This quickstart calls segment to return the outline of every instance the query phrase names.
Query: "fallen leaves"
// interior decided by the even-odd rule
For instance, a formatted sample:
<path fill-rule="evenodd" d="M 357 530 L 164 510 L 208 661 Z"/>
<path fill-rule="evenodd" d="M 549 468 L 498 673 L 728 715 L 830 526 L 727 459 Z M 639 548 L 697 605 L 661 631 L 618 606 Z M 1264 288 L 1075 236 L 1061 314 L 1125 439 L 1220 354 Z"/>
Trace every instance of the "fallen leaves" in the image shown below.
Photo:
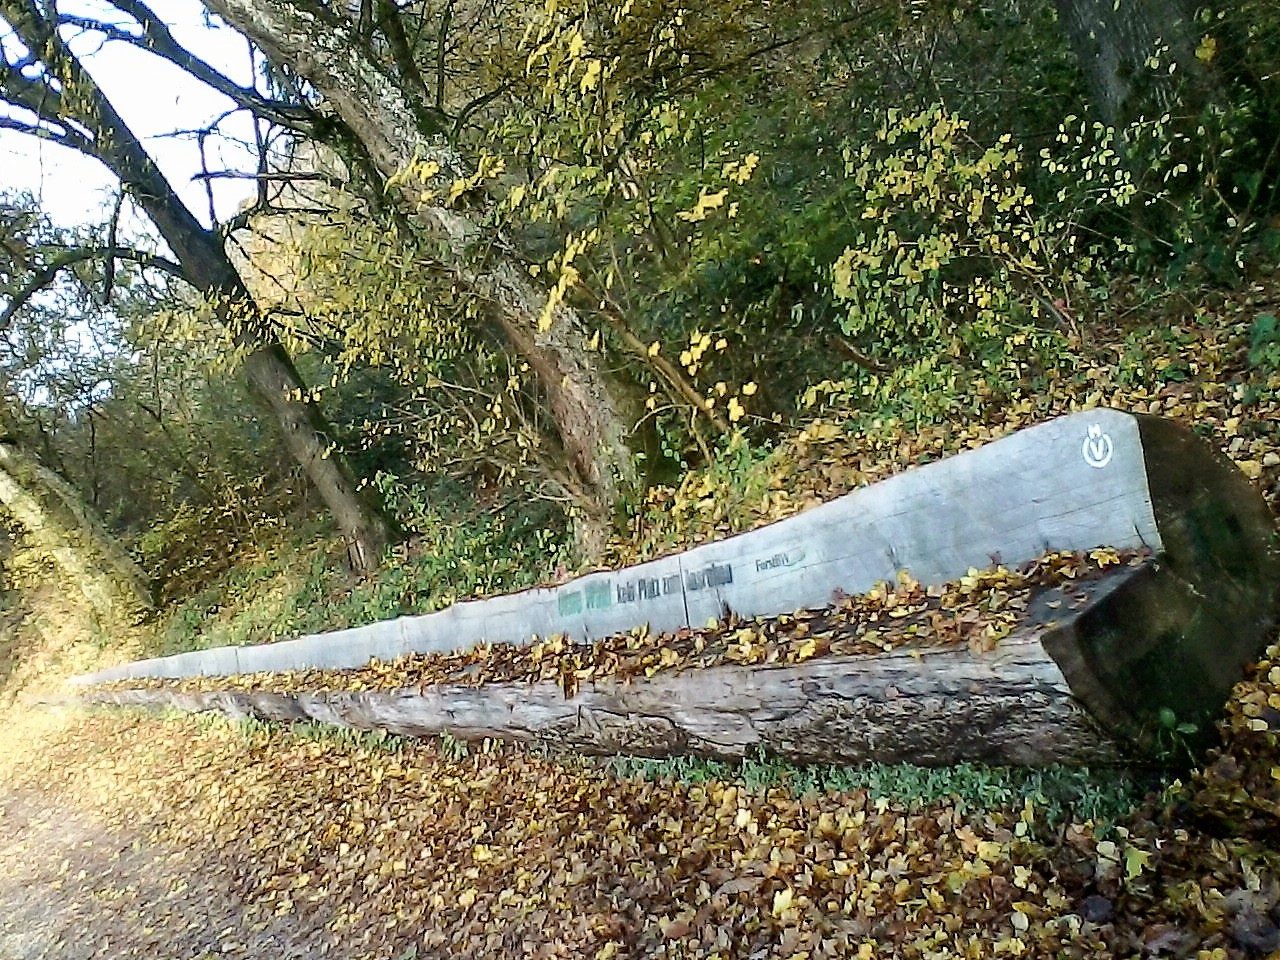
<path fill-rule="evenodd" d="M 1188 956 L 1204 960 L 1264 958 L 1280 948 L 1280 649 L 1273 648 L 1232 696 L 1220 749 L 1198 770 L 1120 825 L 1068 822 L 1049 833 L 1028 809 L 967 810 L 947 800 L 910 810 L 859 791 L 796 794 L 781 788 L 749 790 L 734 782 L 617 779 L 585 763 L 556 763 L 509 747 L 458 753 L 442 740 L 387 750 L 267 728 L 121 714 L 93 715 L 5 751 L 6 791 L 24 789 L 139 831 L 143 840 L 184 854 L 154 868 L 176 898 L 192 880 L 213 878 L 245 907 L 242 923 L 212 929 L 198 910 L 182 919 L 210 950 L 249 944 L 255 928 L 278 917 L 314 935 L 329 954 L 347 957 L 852 957 L 867 958 Z M 1215 440 L 1274 501 L 1280 486 L 1280 378 L 1247 369 L 1243 322 L 1183 320 L 1136 339 L 1097 346 L 1098 357 L 1076 371 L 1046 371 L 1051 382 L 1081 387 L 1046 391 L 1013 384 L 978 394 L 982 418 L 903 431 L 891 423 L 854 429 L 818 424 L 783 447 L 757 500 L 736 503 L 706 474 L 692 474 L 680 490 L 654 493 L 672 525 L 627 551 L 656 552 L 749 526 L 1070 409 L 1101 403 L 1179 418 Z M 1037 584 L 1047 617 L 1071 608 L 1075 580 L 1134 559 L 1099 551 L 1089 558 L 1046 559 L 1046 569 L 976 571 L 937 592 L 906 581 L 814 611 L 661 637 L 630 633 L 583 649 L 553 637 L 529 649 L 483 648 L 460 660 L 424 658 L 351 673 L 241 679 L 236 682 L 337 686 L 550 679 L 567 690 L 599 676 L 638 677 L 717 662 L 780 663 L 941 643 L 998 644 L 1008 615 L 1025 608 Z M 126 878 L 114 881 L 109 860 L 101 865 L 95 903 L 126 902 Z M 96 874 L 71 865 L 42 891 L 50 897 Z M 140 939 L 167 902 L 161 896 L 130 935 Z M 1144 358 L 1160 350 L 1169 355 L 1147 369 Z"/>
<path fill-rule="evenodd" d="M 1246 721 L 1277 694 L 1279 648 L 1236 691 L 1224 751 L 1183 790 L 1158 799 L 1128 822 L 1100 833 L 1088 822 L 1044 830 L 1031 800 L 983 811 L 943 800 L 912 810 L 860 790 L 799 794 L 783 787 L 748 789 L 740 782 L 619 779 L 583 761 L 555 762 L 515 748 L 491 746 L 458 756 L 441 741 L 363 743 L 280 727 L 113 712 L 83 716 L 63 730 L 44 731 L 40 748 L 6 770 L 6 790 L 38 789 L 50 804 L 71 805 L 141 834 L 154 849 L 182 849 L 185 859 L 158 865 L 152 879 L 179 897 L 192 873 L 233 893 L 245 912 L 218 942 L 245 945 L 259 925 L 286 921 L 334 954 L 351 958 L 447 954 L 481 957 L 940 957 L 1000 956 L 1097 958 L 1146 954 L 1258 958 L 1275 937 L 1279 886 L 1271 840 L 1280 821 L 1272 769 L 1280 766 L 1275 733 L 1257 731 Z M 97 904 L 115 895 L 106 869 L 94 886 Z M 975 574 L 957 589 L 981 593 L 984 578 Z"/>
<path fill-rule="evenodd" d="M 616 956 L 620 957 L 857 956 L 966 954 L 1014 935 L 1014 902 L 1032 900 L 1025 887 L 1055 890 L 1054 909 L 1037 895 L 1029 915 L 1050 918 L 1069 908 L 1070 898 L 1035 871 L 1032 847 L 1015 839 L 1006 814 L 965 814 L 947 805 L 916 814 L 857 792 L 798 797 L 783 788 L 751 791 L 719 780 L 701 784 L 620 780 L 588 767 L 563 765 L 504 748 L 453 760 L 426 742 L 385 754 L 334 741 L 306 741 L 286 731 L 114 714 L 95 717 L 74 729 L 22 775 L 29 780 L 56 769 L 65 772 L 57 789 L 79 805 L 146 825 L 153 843 L 190 847 L 206 875 L 222 877 L 245 901 L 248 926 L 282 914 L 320 927 L 333 950 L 343 956 L 396 956 L 409 949 L 474 956 Z M 1019 934 L 1036 946 L 1057 944 L 1039 921 Z M 105 748 L 131 759 L 106 770 L 96 760 Z M 224 942 L 238 942 L 239 929 L 225 931 Z"/>
<path fill-rule="evenodd" d="M 707 627 L 654 636 L 644 627 L 585 644 L 574 643 L 560 634 L 528 645 L 481 645 L 469 651 L 410 655 L 385 663 L 374 660 L 361 669 L 335 671 L 309 670 L 216 677 L 124 680 L 102 685 L 107 689 L 170 689 L 195 692 L 230 690 L 245 692 L 358 691 L 420 688 L 440 684 L 476 685 L 499 682 L 555 682 L 571 698 L 581 683 L 608 678 L 624 680 L 653 677 L 660 672 L 706 668 L 724 664 L 757 665 L 801 663 L 817 657 L 874 655 L 899 649 L 964 644 L 976 653 L 991 651 L 1028 615 L 1034 599 L 1039 601 L 1042 621 L 1064 615 L 1087 599 L 1082 586 L 1116 565 L 1139 565 L 1147 559 L 1139 552 L 1100 548 L 1088 553 L 1049 552 L 1015 571 L 1000 565 L 983 570 L 973 569 L 954 582 L 925 586 L 903 572 L 895 584 L 882 583 L 864 594 L 840 597 L 828 608 L 747 620 L 732 616 Z"/>

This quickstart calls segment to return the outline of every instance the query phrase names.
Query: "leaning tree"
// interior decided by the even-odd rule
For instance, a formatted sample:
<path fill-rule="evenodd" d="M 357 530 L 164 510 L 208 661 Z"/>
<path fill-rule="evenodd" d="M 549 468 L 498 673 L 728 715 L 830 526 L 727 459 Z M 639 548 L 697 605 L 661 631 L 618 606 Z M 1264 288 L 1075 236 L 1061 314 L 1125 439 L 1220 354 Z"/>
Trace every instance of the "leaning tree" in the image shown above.
<path fill-rule="evenodd" d="M 150 219 L 172 256 L 163 256 L 117 243 L 68 250 L 35 273 L 27 287 L 11 296 L 4 313 L 10 317 L 62 271 L 92 258 L 109 262 L 131 260 L 175 274 L 204 296 L 234 339 L 252 392 L 275 420 L 290 455 L 300 464 L 347 540 L 353 567 L 366 572 L 378 566 L 390 529 L 335 448 L 330 428 L 293 362 L 228 255 L 227 236 L 248 221 L 252 209 L 219 226 L 205 226 L 189 208 L 86 67 L 67 35 L 84 31 L 133 42 L 183 66 L 189 74 L 231 98 L 236 105 L 269 120 L 304 129 L 315 120 L 306 106 L 281 102 L 234 82 L 179 46 L 163 23 L 135 0 L 116 0 L 116 9 L 135 18 L 131 25 L 70 15 L 34 0 L 0 0 L 0 20 L 7 29 L 0 45 L 0 100 L 7 108 L 0 126 L 67 147 L 99 161 L 119 180 L 126 194 Z"/>
<path fill-rule="evenodd" d="M 634 389 L 610 371 L 606 356 L 593 347 L 593 333 L 574 307 L 531 278 L 526 260 L 493 221 L 493 208 L 483 189 L 471 189 L 458 198 L 455 183 L 484 187 L 476 159 L 458 147 L 457 116 L 443 87 L 441 58 L 449 57 L 453 42 L 447 20 L 432 27 L 420 12 L 383 0 L 359 4 L 242 0 L 210 0 L 205 5 L 254 42 L 280 71 L 286 71 L 317 96 L 332 124 L 326 134 L 357 150 L 366 171 L 379 182 L 403 217 L 431 240 L 443 271 L 486 306 L 483 321 L 496 324 L 512 355 L 521 357 L 533 373 L 567 461 L 568 491 L 578 508 L 588 550 L 596 546 L 619 495 L 635 481 L 632 431 L 641 408 Z M 434 29 L 431 58 L 439 69 L 426 69 L 427 56 L 411 39 Z M 471 103 L 483 103 L 501 90 L 468 93 Z M 455 203 L 423 199 L 429 194 L 454 195 Z"/>

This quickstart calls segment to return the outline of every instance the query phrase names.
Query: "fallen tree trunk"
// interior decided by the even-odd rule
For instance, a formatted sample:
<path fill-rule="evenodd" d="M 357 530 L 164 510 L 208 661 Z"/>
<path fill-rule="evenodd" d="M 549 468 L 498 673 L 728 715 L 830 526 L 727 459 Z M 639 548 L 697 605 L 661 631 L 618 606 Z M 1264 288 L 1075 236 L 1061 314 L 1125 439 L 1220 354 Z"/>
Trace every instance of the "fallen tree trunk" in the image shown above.
<path fill-rule="evenodd" d="M 658 757 L 681 754 L 733 760 L 759 751 L 792 761 L 852 764 L 870 761 L 946 765 L 965 761 L 1038 766 L 1052 763 L 1093 765 L 1121 763 L 1141 755 L 1131 739 L 1098 723 L 1048 650 L 1058 642 L 1088 640 L 1098 610 L 1125 603 L 1133 589 L 1147 590 L 1158 569 L 1125 567 L 1089 583 L 1044 591 L 1035 600 L 1021 625 L 990 651 L 964 645 L 903 647 L 875 656 L 829 657 L 795 665 L 721 666 L 628 681 L 612 679 L 583 683 L 571 697 L 556 682 L 449 684 L 386 691 L 242 692 L 231 690 L 192 692 L 173 689 L 89 690 L 82 695 L 88 702 L 201 712 L 285 722 L 308 720 L 357 729 L 377 729 L 408 736 L 448 735 L 465 740 L 500 738 L 593 754 L 623 753 Z M 1153 741 L 1149 753 L 1167 745 Z"/>
<path fill-rule="evenodd" d="M 767 616 L 828 605 L 836 593 L 859 594 L 906 569 L 922 583 L 939 583 L 1000 561 L 1013 566 L 1051 550 L 1086 551 L 1100 546 L 1161 551 L 1163 517 L 1155 517 L 1146 459 L 1162 465 L 1162 450 L 1147 447 L 1139 429 L 1146 420 L 1106 409 L 1053 420 L 940 462 L 910 470 L 769 526 L 625 569 L 590 574 L 560 585 L 457 604 L 440 611 L 264 645 L 216 648 L 126 664 L 77 679 L 81 683 L 98 683 L 130 677 L 173 677 L 363 666 L 372 656 L 387 662 L 405 654 L 464 649 L 481 642 L 518 644 L 559 633 L 578 641 L 600 638 L 647 623 L 654 634 L 701 625 L 730 611 L 744 617 Z M 1246 565 L 1256 563 L 1258 516 L 1240 512 L 1261 499 L 1233 467 L 1211 461 L 1221 474 L 1209 486 L 1234 491 L 1226 501 L 1252 539 L 1240 545 Z M 1082 443 L 1099 445 L 1096 458 L 1083 456 Z M 1197 441 L 1196 455 L 1208 456 L 1208 449 Z M 1175 501 L 1168 510 L 1176 516 L 1183 505 Z"/>
<path fill-rule="evenodd" d="M 371 656 L 387 661 L 410 652 L 470 647 L 479 637 L 518 642 L 568 623 L 578 635 L 601 636 L 649 621 L 668 631 L 706 622 L 708 612 L 768 616 L 829 603 L 832 589 L 859 592 L 907 567 L 923 583 L 941 583 L 999 559 L 1013 567 L 1052 547 L 1083 550 L 1104 546 L 1151 551 L 1152 561 L 1092 581 L 1044 592 L 1015 630 L 990 650 L 920 646 L 872 656 L 829 657 L 789 666 L 720 666 L 644 680 L 584 682 L 570 697 L 556 684 L 443 685 L 391 692 L 263 693 L 86 690 L 90 702 L 163 705 L 272 719 L 310 719 L 408 734 L 448 733 L 463 739 L 498 737 L 569 746 L 582 751 L 739 757 L 757 748 L 792 760 L 846 763 L 899 760 L 943 764 L 967 760 L 1032 764 L 1182 758 L 1211 739 L 1214 721 L 1246 665 L 1262 655 L 1274 628 L 1280 565 L 1273 517 L 1259 494 L 1231 464 L 1185 429 L 1160 418 L 1094 411 L 1045 424 L 975 451 L 905 473 L 771 527 L 623 571 L 588 576 L 570 584 L 456 606 L 441 613 L 339 633 L 327 649 L 315 638 L 256 648 L 226 648 L 131 664 L 78 682 L 362 666 Z M 417 647 L 398 628 L 406 623 L 423 628 Z"/>
<path fill-rule="evenodd" d="M 874 658 L 844 658 L 784 667 L 720 667 L 627 684 L 609 682 L 586 684 L 569 700 L 554 683 L 453 685 L 414 690 L 295 694 L 222 692 L 192 693 L 158 690 L 95 691 L 86 698 L 98 703 L 173 709 L 283 722 L 306 721 L 413 736 L 444 735 L 470 741 L 489 738 L 542 744 L 556 749 L 603 755 L 627 754 L 657 757 L 685 754 L 724 759 L 742 758 L 758 750 L 791 761 L 847 764 L 908 761 L 924 765 L 946 765 L 964 761 L 1034 766 L 1056 763 L 1092 766 L 1124 762 L 1126 747 L 1103 732 L 1078 705 L 1053 662 L 1034 639 L 1012 643 L 999 664 L 977 662 L 961 651 L 941 650 L 915 658 L 901 651 Z"/>

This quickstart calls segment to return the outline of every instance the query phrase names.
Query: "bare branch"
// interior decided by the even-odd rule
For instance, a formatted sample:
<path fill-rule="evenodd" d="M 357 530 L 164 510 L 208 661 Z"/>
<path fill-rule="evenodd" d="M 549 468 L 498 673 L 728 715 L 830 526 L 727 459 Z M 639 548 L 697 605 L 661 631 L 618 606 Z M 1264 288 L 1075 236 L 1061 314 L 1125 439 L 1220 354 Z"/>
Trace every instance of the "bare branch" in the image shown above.
<path fill-rule="evenodd" d="M 260 177 L 270 172 L 270 159 L 268 141 L 264 133 L 263 122 L 258 118 L 254 118 L 253 128 L 255 152 L 257 160 L 256 172 Z M 270 203 L 269 188 L 269 182 L 260 178 L 256 182 L 255 205 L 266 205 Z"/>
<path fill-rule="evenodd" d="M 33 124 L 14 117 L 0 118 L 0 123 L 3 127 L 43 139 L 54 141 L 80 151 L 92 153 L 93 137 L 88 129 L 65 116 L 62 109 L 63 97 L 58 80 L 46 73 L 41 79 L 35 79 L 22 72 L 24 66 L 34 65 L 28 56 L 18 63 L 0 63 L 0 96 L 11 105 L 34 115 L 41 123 Z M 24 42 L 39 38 L 37 34 L 31 37 L 23 37 Z"/>
<path fill-rule="evenodd" d="M 454 11 L 454 0 L 448 0 L 441 15 L 441 24 L 436 39 L 435 64 L 436 74 L 435 107 L 440 113 L 444 113 L 447 37 L 452 26 Z"/>
<path fill-rule="evenodd" d="M 78 151 L 89 152 L 90 143 L 84 140 L 77 134 L 66 128 L 60 131 L 48 126 L 42 126 L 28 123 L 9 117 L 0 117 L 0 129 L 10 130 L 51 142 L 59 144 Z"/>
<path fill-rule="evenodd" d="M 262 172 L 252 173 L 240 171 L 211 171 L 194 174 L 192 180 L 217 179 L 251 179 L 264 182 L 284 182 L 288 183 L 304 181 L 320 182 L 335 189 L 345 189 L 350 185 L 346 180 L 316 172 Z"/>
<path fill-rule="evenodd" d="M 108 24 L 87 27 L 100 30 L 113 39 L 129 43 L 172 63 L 203 83 L 226 96 L 242 108 L 280 125 L 309 136 L 315 133 L 317 118 L 310 108 L 268 98 L 255 89 L 241 86 L 190 52 L 175 39 L 167 24 L 140 0 L 107 0 L 112 6 L 134 19 L 141 28 L 141 35 L 135 35 Z"/>
<path fill-rule="evenodd" d="M 858 349 L 853 343 L 843 336 L 838 334 L 833 334 L 829 339 L 829 343 L 837 350 L 845 355 L 856 365 L 872 373 L 883 375 L 891 371 L 890 369 Z"/>
<path fill-rule="evenodd" d="M 125 193 L 123 188 L 117 195 L 109 225 L 109 229 L 107 241 L 108 248 L 113 250 L 118 247 L 118 234 L 119 222 L 125 199 Z M 102 305 L 109 305 L 115 278 L 116 259 L 113 255 L 106 259 L 101 298 Z"/>
<path fill-rule="evenodd" d="M 509 80 L 504 82 L 497 87 L 475 98 L 466 104 L 459 112 L 453 126 L 453 136 L 456 140 L 461 134 L 470 118 L 474 113 L 508 92 L 515 87 L 515 80 Z"/>
<path fill-rule="evenodd" d="M 77 27 L 82 31 L 101 34 L 105 40 L 124 42 L 137 46 L 143 46 L 144 38 L 128 31 L 118 25 L 94 19 L 69 14 L 60 13 L 60 22 L 65 25 Z"/>
<path fill-rule="evenodd" d="M 185 274 L 180 265 L 168 259 L 137 249 L 115 246 L 105 247 L 85 247 L 69 250 L 46 265 L 36 273 L 23 289 L 14 295 L 10 302 L 0 314 L 0 330 L 7 329 L 14 317 L 36 294 L 50 286 L 61 271 L 75 264 L 97 259 L 124 260 L 163 271 L 185 281 Z"/>
<path fill-rule="evenodd" d="M 413 88 L 416 94 L 425 100 L 431 95 L 419 70 L 401 19 L 401 9 L 391 0 L 377 0 L 377 14 L 378 24 L 391 50 L 392 56 L 403 82 Z"/>

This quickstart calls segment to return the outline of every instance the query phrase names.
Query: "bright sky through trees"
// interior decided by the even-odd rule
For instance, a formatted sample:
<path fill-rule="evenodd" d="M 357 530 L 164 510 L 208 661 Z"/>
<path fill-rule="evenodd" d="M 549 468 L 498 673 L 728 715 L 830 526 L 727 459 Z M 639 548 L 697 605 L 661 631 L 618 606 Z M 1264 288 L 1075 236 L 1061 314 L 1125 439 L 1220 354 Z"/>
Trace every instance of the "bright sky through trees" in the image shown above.
<path fill-rule="evenodd" d="M 172 65 L 121 41 L 107 41 L 99 34 L 68 30 L 63 35 L 86 60 L 85 64 L 191 208 L 207 222 L 209 205 L 205 182 L 195 178 L 202 168 L 198 132 L 232 109 L 231 102 Z M 32 192 L 55 222 L 70 225 L 104 217 L 114 195 L 115 179 L 98 163 L 57 145 L 9 131 L 0 131 L 0 190 Z M 211 24 L 198 0 L 166 0 L 149 5 L 160 11 L 181 43 L 222 71 L 247 84 L 252 78 L 249 50 L 244 38 L 219 23 Z M 242 114 L 221 120 L 218 135 L 204 141 L 205 167 L 211 171 L 252 170 L 252 153 L 241 142 L 253 140 L 249 118 Z M 245 180 L 214 179 L 211 183 L 216 213 L 225 217 L 252 191 Z M 131 20 L 98 0 L 73 0 L 62 5 L 66 10 L 128 27 Z"/>

